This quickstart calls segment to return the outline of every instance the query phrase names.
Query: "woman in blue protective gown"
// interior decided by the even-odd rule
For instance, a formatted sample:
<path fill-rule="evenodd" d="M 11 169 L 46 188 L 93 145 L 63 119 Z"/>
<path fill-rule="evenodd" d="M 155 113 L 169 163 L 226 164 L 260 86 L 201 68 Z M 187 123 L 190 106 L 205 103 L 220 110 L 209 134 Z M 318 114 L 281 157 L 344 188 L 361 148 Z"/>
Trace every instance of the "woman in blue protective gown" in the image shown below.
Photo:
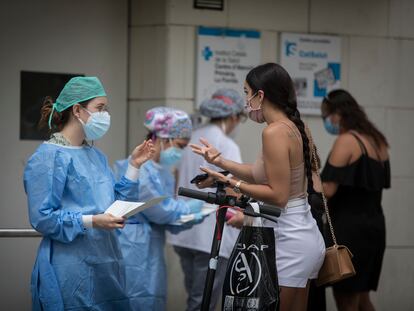
<path fill-rule="evenodd" d="M 103 153 L 89 144 L 85 140 L 97 140 L 105 134 L 110 125 L 110 116 L 107 111 L 107 98 L 102 85 L 96 77 L 76 77 L 67 82 L 53 106 L 50 98 L 46 99 L 42 112 L 41 125 L 49 124 L 52 134 L 50 140 L 41 144 L 28 161 L 24 173 L 24 184 L 28 200 L 30 224 L 43 235 L 32 274 L 31 286 L 33 310 L 127 310 L 131 308 L 129 299 L 125 294 L 125 269 L 123 265 L 117 230 L 124 227 L 124 219 L 103 213 L 116 199 L 129 200 L 138 200 L 138 168 L 151 157 L 154 151 L 152 142 L 147 141 L 136 148 L 131 155 L 125 175 L 116 183 Z"/>
<path fill-rule="evenodd" d="M 191 137 L 192 126 L 189 116 L 183 111 L 165 107 L 157 107 L 147 111 L 144 125 L 150 132 L 148 137 L 154 141 L 155 154 L 152 159 L 142 166 L 139 173 L 139 201 L 146 201 L 152 198 L 162 196 L 169 196 L 163 202 L 147 209 L 128 219 L 120 238 L 127 274 L 126 281 L 129 297 L 134 310 L 165 310 L 167 277 L 164 257 L 165 229 L 175 232 L 189 228 L 189 226 L 180 227 L 168 225 L 177 221 L 184 214 L 195 213 L 195 219 L 193 224 L 202 220 L 201 209 L 203 202 L 198 200 L 187 200 L 175 198 L 176 186 L 176 181 L 173 173 L 175 168 L 179 164 L 183 150 L 187 145 Z M 122 174 L 127 168 L 128 159 L 115 162 L 115 171 Z"/>

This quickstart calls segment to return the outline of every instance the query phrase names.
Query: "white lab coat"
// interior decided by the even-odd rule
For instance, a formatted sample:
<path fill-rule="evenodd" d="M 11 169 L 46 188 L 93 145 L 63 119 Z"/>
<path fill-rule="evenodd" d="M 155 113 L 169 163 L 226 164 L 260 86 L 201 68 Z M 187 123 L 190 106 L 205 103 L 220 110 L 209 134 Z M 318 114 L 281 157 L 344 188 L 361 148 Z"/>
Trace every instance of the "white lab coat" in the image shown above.
<path fill-rule="evenodd" d="M 167 242 L 173 245 L 210 253 L 216 220 L 216 216 L 214 212 L 208 216 L 202 223 L 195 225 L 190 229 L 183 231 L 178 234 L 167 233 Z M 217 125 L 210 124 L 194 131 L 191 139 L 191 143 L 200 144 L 199 138 L 203 137 L 219 150 L 224 158 L 241 163 L 241 157 L 240 150 L 237 144 L 222 131 Z M 212 165 L 207 163 L 204 158 L 192 152 L 190 148 L 186 148 L 178 172 L 178 186 L 199 190 L 196 186 L 189 182 L 197 175 L 203 173 L 199 168 L 201 166 L 206 166 L 218 171 L 222 170 Z M 239 233 L 239 230 L 225 224 L 223 234 L 220 252 L 221 257 L 229 258 Z M 214 192 L 216 189 L 211 188 L 200 191 L 207 191 Z"/>

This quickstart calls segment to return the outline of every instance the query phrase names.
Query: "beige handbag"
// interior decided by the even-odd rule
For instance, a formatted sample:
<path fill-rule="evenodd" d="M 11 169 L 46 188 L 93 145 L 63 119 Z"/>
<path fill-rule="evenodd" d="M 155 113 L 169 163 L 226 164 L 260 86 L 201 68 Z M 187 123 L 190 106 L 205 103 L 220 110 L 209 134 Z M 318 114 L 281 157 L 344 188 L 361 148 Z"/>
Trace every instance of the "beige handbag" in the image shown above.
<path fill-rule="evenodd" d="M 333 242 L 333 246 L 327 248 L 326 250 L 324 262 L 320 270 L 316 283 L 317 286 L 332 284 L 355 275 L 356 273 L 351 259 L 353 256 L 349 249 L 343 245 L 338 245 L 336 239 L 333 228 L 329 212 L 326 198 L 322 187 L 321 192 L 326 216 Z M 312 156 L 316 170 L 316 174 L 320 180 L 319 167 L 317 161 L 315 148 L 311 139 Z"/>

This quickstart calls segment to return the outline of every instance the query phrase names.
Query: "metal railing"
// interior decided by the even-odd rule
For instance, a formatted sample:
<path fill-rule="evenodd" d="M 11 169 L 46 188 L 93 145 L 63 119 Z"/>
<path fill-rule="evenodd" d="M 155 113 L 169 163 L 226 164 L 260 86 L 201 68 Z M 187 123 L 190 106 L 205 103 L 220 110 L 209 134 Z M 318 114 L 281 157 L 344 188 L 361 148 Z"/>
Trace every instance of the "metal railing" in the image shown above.
<path fill-rule="evenodd" d="M 0 238 L 6 238 L 25 237 L 41 237 L 42 235 L 38 232 L 33 229 L 21 229 L 13 228 L 9 228 L 7 229 L 0 229 Z"/>

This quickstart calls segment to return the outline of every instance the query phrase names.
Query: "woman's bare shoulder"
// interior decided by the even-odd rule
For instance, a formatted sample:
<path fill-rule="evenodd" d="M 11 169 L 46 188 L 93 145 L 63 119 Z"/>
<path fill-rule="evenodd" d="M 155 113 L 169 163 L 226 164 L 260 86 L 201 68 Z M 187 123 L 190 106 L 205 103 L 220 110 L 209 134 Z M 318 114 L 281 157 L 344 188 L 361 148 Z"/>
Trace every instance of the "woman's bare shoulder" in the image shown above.
<path fill-rule="evenodd" d="M 347 132 L 339 134 L 335 141 L 335 143 L 342 144 L 354 144 L 356 141 L 356 139 L 353 134 L 349 132 Z"/>
<path fill-rule="evenodd" d="M 284 124 L 280 122 L 275 122 L 270 124 L 263 130 L 262 135 L 263 139 L 270 137 L 272 138 L 286 136 L 286 134 L 290 132 L 290 130 L 288 127 L 284 126 Z"/>
<path fill-rule="evenodd" d="M 341 166 L 349 164 L 354 158 L 360 156 L 360 148 L 356 139 L 352 134 L 347 132 L 348 133 L 343 133 L 339 135 L 335 141 L 330 154 L 329 161 L 331 165 Z"/>

